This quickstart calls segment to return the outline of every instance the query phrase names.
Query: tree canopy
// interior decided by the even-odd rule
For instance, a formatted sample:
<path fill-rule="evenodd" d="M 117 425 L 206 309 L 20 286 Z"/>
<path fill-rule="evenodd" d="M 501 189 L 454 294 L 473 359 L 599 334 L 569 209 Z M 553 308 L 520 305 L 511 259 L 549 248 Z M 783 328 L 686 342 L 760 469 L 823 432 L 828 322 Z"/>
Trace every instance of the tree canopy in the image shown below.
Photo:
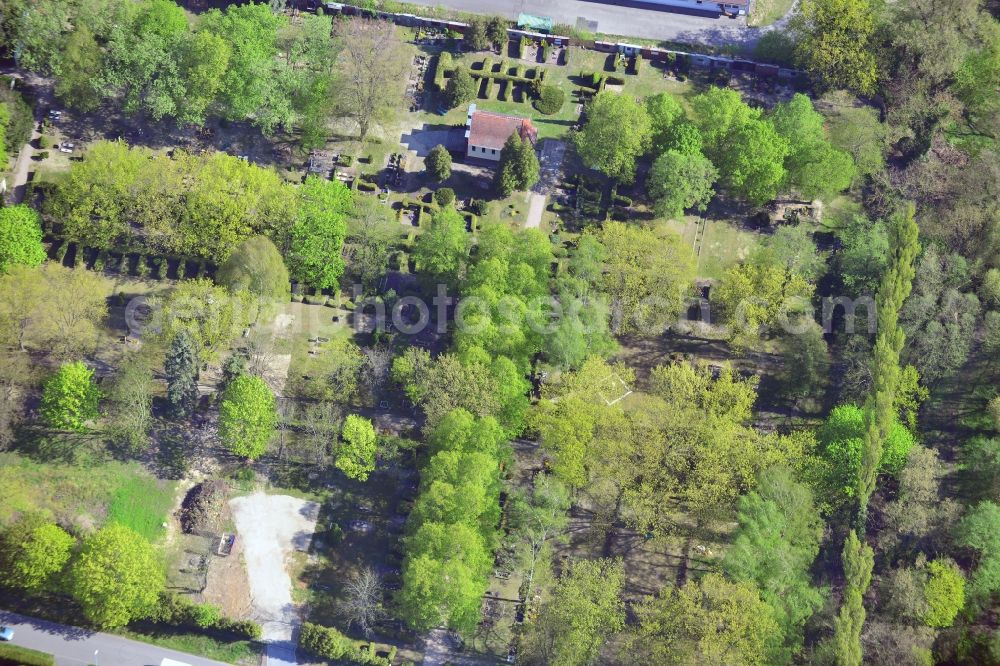
<path fill-rule="evenodd" d="M 223 445 L 236 455 L 252 460 L 259 458 L 265 452 L 277 426 L 277 415 L 274 394 L 264 380 L 254 375 L 244 374 L 233 380 L 223 395 L 219 410 L 219 435 Z"/>
<path fill-rule="evenodd" d="M 80 431 L 86 429 L 86 423 L 96 418 L 98 414 L 97 409 L 101 394 L 93 379 L 94 372 L 81 362 L 64 363 L 45 383 L 42 398 L 41 413 L 47 424 L 54 429 Z"/>
<path fill-rule="evenodd" d="M 636 161 L 650 146 L 652 131 L 650 117 L 645 108 L 637 103 L 632 97 L 611 92 L 600 92 L 586 108 L 586 121 L 581 131 L 574 137 L 577 151 L 587 166 L 601 171 L 614 180 L 629 184 L 635 180 Z"/>
<path fill-rule="evenodd" d="M 38 513 L 25 513 L 0 532 L 0 560 L 4 567 L 4 585 L 22 589 L 31 592 L 38 592 L 49 586 L 69 561 L 75 541 L 73 537 Z"/>
<path fill-rule="evenodd" d="M 34 209 L 24 205 L 17 205 L 0 208 L 0 274 L 5 273 L 10 266 L 16 265 L 37 266 L 45 261 L 46 255 L 42 242 L 42 233 L 40 217 Z"/>
<path fill-rule="evenodd" d="M 362 417 L 351 414 L 345 419 L 341 434 L 342 440 L 334 465 L 350 478 L 366 482 L 369 474 L 375 469 L 375 457 L 377 445 L 375 430 L 371 421 Z"/>
<path fill-rule="evenodd" d="M 81 606 L 87 619 L 102 628 L 114 628 L 123 626 L 135 619 L 146 617 L 155 610 L 161 593 L 165 588 L 165 576 L 155 550 L 144 538 L 129 528 L 115 522 L 111 522 L 85 539 L 69 570 L 68 577 L 68 589 Z"/>

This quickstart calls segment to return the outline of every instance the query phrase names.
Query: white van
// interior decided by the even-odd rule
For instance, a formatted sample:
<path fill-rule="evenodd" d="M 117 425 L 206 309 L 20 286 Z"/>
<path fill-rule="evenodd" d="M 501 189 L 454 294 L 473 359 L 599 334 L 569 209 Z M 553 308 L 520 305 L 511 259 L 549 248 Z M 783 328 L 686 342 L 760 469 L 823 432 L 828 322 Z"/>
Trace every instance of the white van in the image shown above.
<path fill-rule="evenodd" d="M 161 661 L 159 666 L 190 666 L 189 664 L 175 660 L 167 658 L 163 658 Z"/>

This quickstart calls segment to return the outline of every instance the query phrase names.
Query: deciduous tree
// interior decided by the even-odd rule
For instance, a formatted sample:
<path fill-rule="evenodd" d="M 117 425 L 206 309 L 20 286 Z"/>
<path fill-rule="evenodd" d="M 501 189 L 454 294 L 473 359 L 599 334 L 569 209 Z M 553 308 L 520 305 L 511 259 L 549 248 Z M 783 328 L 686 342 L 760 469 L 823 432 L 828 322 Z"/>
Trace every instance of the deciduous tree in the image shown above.
<path fill-rule="evenodd" d="M 703 136 L 705 153 L 721 174 L 723 184 L 732 191 L 745 197 L 755 204 L 762 204 L 774 198 L 786 176 L 784 161 L 790 150 L 789 142 L 777 133 L 773 125 L 761 116 L 760 110 L 749 107 L 735 90 L 714 88 L 692 100 L 699 128 Z"/>
<path fill-rule="evenodd" d="M 223 399 L 219 409 L 219 435 L 223 445 L 236 455 L 252 460 L 259 458 L 265 451 L 276 430 L 277 422 L 277 414 L 274 395 L 269 386 L 259 377 L 252 375 L 242 375 L 233 381 L 223 395 Z"/>
<path fill-rule="evenodd" d="M 852 157 L 846 152 L 836 149 L 830 144 L 824 129 L 824 118 L 814 110 L 812 101 L 806 96 L 798 92 L 790 101 L 776 106 L 772 112 L 770 118 L 778 134 L 787 140 L 790 148 L 784 162 L 788 184 L 807 198 L 818 198 L 828 199 L 849 187 L 854 179 L 855 169 Z"/>
<path fill-rule="evenodd" d="M 718 172 L 709 160 L 700 154 L 684 154 L 675 150 L 668 150 L 659 156 L 653 164 L 647 183 L 648 191 L 655 204 L 657 214 L 669 218 L 680 218 L 686 209 L 693 208 L 703 211 L 714 193 L 713 186 L 718 177 Z"/>
<path fill-rule="evenodd" d="M 625 609 L 621 596 L 625 581 L 624 567 L 620 560 L 598 559 L 594 560 L 578 560 L 560 579 L 550 600 L 542 606 L 539 617 L 527 635 L 525 649 L 529 663 L 563 666 L 585 666 L 596 661 L 605 642 L 625 627 Z"/>
<path fill-rule="evenodd" d="M 291 276 L 298 281 L 322 289 L 336 287 L 344 269 L 344 262 L 341 256 L 347 226 L 346 217 L 353 207 L 351 192 L 340 181 L 329 181 L 309 175 L 299 191 L 299 207 L 295 221 L 289 233 L 290 241 L 288 260 Z"/>
<path fill-rule="evenodd" d="M 165 576 L 160 562 L 152 546 L 141 535 L 118 523 L 112 522 L 84 540 L 81 548 L 69 570 L 68 589 L 80 605 L 88 620 L 103 628 L 121 627 L 133 620 L 145 617 L 155 610 L 160 594 L 165 588 Z"/>
<path fill-rule="evenodd" d="M 375 431 L 371 421 L 357 415 L 351 414 L 345 419 L 341 436 L 341 443 L 334 465 L 350 478 L 362 481 L 367 481 L 369 475 L 375 468 L 375 458 L 377 447 L 377 440 Z"/>
<path fill-rule="evenodd" d="M 694 256 L 689 246 L 673 233 L 658 234 L 649 229 L 615 222 L 606 223 L 599 237 L 607 252 L 604 276 L 604 290 L 613 299 L 612 312 L 612 330 L 617 334 L 639 331 L 649 334 L 659 334 L 679 317 L 695 277 Z"/>
<path fill-rule="evenodd" d="M 113 441 L 133 453 L 140 453 L 149 442 L 148 434 L 152 421 L 152 391 L 153 373 L 147 359 L 139 355 L 132 355 L 123 362 L 108 392 L 107 399 L 108 432 Z"/>
<path fill-rule="evenodd" d="M 0 532 L 0 562 L 4 563 L 4 585 L 35 593 L 43 591 L 64 568 L 69 561 L 75 539 L 58 526 L 48 521 L 40 513 L 25 513 Z"/>
<path fill-rule="evenodd" d="M 246 291 L 258 300 L 261 305 L 286 297 L 289 290 L 289 275 L 281 255 L 273 243 L 264 236 L 256 236 L 243 241 L 236 247 L 228 259 L 219 268 L 215 280 L 235 292 Z"/>
<path fill-rule="evenodd" d="M 635 662 L 647 666 L 666 663 L 690 665 L 713 663 L 720 664 L 737 664 L 762 666 L 773 663 L 772 640 L 780 631 L 771 609 L 761 598 L 757 588 L 750 582 L 733 583 L 713 572 L 698 581 L 690 580 L 681 587 L 666 586 L 656 598 L 649 598 L 638 606 L 639 626 L 631 635 L 628 649 Z"/>
<path fill-rule="evenodd" d="M 877 28 L 877 13 L 870 0 L 806 0 L 801 5 L 793 28 L 797 33 L 797 60 L 803 68 L 828 88 L 846 88 L 862 94 L 874 93 L 877 80 L 877 66 L 871 42 Z"/>
<path fill-rule="evenodd" d="M 470 243 L 464 219 L 453 207 L 447 207 L 435 213 L 429 229 L 418 236 L 414 247 L 413 256 L 419 269 L 433 279 L 451 285 L 456 284 L 467 257 Z"/>
<path fill-rule="evenodd" d="M 34 210 L 24 204 L 0 208 L 0 274 L 5 273 L 9 267 L 14 265 L 37 266 L 45 262 L 46 254 L 42 242 L 42 232 L 39 214 Z"/>
<path fill-rule="evenodd" d="M 226 288 L 218 286 L 206 278 L 181 281 L 165 298 L 149 299 L 154 308 L 153 328 L 162 341 L 172 340 L 184 330 L 189 336 L 200 361 L 214 360 L 222 349 L 239 333 L 240 329 L 253 319 L 253 306 L 244 293 L 230 294 Z"/>
<path fill-rule="evenodd" d="M 365 141 L 371 128 L 387 120 L 395 108 L 401 107 L 408 57 L 401 41 L 397 36 L 395 26 L 389 21 L 358 19 L 338 21 L 337 38 L 341 48 L 340 65 L 341 74 L 338 95 L 342 112 L 358 124 L 360 141 Z"/>
<path fill-rule="evenodd" d="M 610 92 L 603 92 L 598 94 L 586 109 L 586 121 L 582 129 L 575 137 L 575 143 L 579 154 L 588 167 L 600 170 L 612 179 L 624 183 L 631 183 L 635 180 L 636 160 L 649 149 L 652 136 L 651 122 L 648 112 L 631 97 Z"/>
<path fill-rule="evenodd" d="M 64 363 L 56 373 L 46 380 L 42 396 L 41 413 L 49 427 L 61 430 L 83 431 L 86 427 L 86 422 L 95 419 L 98 414 L 97 409 L 101 394 L 93 380 L 94 371 L 88 368 L 81 362 Z"/>

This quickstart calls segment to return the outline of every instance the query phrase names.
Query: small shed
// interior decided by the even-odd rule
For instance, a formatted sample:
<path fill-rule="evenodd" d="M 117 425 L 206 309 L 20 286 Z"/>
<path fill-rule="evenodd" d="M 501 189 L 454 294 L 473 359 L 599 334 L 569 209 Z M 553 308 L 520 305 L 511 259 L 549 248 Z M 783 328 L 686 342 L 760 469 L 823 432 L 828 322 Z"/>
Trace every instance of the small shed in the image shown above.
<path fill-rule="evenodd" d="M 532 15 L 524 13 L 520 13 L 517 22 L 517 26 L 519 29 L 532 31 L 546 34 L 551 33 L 553 26 L 553 21 L 551 18 Z"/>

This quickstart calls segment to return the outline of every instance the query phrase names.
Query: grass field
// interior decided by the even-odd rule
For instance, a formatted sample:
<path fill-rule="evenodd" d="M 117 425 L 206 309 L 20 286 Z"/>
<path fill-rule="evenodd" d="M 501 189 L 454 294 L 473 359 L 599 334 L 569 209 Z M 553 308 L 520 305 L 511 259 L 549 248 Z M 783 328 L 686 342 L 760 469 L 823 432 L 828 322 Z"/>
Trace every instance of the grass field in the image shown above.
<path fill-rule="evenodd" d="M 97 528 L 111 516 L 111 506 L 118 503 L 120 515 L 128 510 L 127 498 L 134 495 L 141 506 L 146 508 L 142 524 L 155 520 L 157 529 L 172 501 L 173 485 L 168 483 L 164 490 L 159 490 L 159 482 L 135 463 L 126 464 L 115 461 L 86 464 L 39 463 L 15 453 L 0 453 L 0 523 L 6 523 L 17 513 L 35 509 L 50 513 L 57 521 L 75 525 L 83 529 Z M 157 496 L 166 496 L 162 504 L 147 504 L 142 495 Z M 155 506 L 163 507 L 155 517 L 152 512 Z M 136 530 L 135 523 L 125 522 L 131 527 Z"/>
<path fill-rule="evenodd" d="M 164 533 L 163 524 L 167 514 L 173 504 L 175 484 L 156 480 L 133 477 L 124 482 L 117 490 L 108 509 L 108 520 L 117 522 L 130 528 L 147 538 L 150 542 L 157 541 Z"/>
<path fill-rule="evenodd" d="M 766 26 L 774 23 L 783 17 L 791 10 L 794 0 L 756 0 L 752 5 L 747 23 L 750 26 Z"/>
<path fill-rule="evenodd" d="M 748 258 L 752 250 L 758 242 L 759 236 L 727 221 L 707 220 L 705 225 L 704 236 L 701 242 L 701 249 L 697 265 L 697 275 L 699 279 L 719 279 L 730 266 Z"/>

